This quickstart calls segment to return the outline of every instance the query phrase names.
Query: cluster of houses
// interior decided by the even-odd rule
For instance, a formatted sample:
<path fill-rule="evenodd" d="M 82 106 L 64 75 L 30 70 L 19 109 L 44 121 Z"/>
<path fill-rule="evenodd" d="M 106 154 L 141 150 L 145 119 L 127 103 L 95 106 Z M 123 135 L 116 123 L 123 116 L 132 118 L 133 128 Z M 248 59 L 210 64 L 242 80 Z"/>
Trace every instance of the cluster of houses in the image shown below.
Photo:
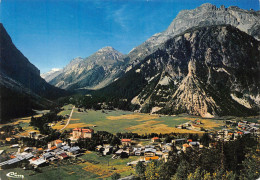
<path fill-rule="evenodd" d="M 198 141 L 194 141 L 191 139 L 183 138 L 179 139 L 175 139 L 170 143 L 163 143 L 159 137 L 153 137 L 147 145 L 138 144 L 136 140 L 128 139 L 121 139 L 121 145 L 113 146 L 108 144 L 104 145 L 100 145 L 96 147 L 96 151 L 100 152 L 105 156 L 111 154 L 113 159 L 120 158 L 126 158 L 130 156 L 138 156 L 140 157 L 138 161 L 130 162 L 127 164 L 130 165 L 136 164 L 139 161 L 147 162 L 154 160 L 162 160 L 167 161 L 169 154 L 169 152 L 175 149 L 180 153 L 181 151 L 186 152 L 190 149 L 200 149 L 204 146 Z M 52 161 L 65 159 L 79 156 L 82 150 L 77 146 L 70 146 L 59 139 L 54 141 L 49 142 L 46 149 L 31 147 L 23 147 L 21 148 L 19 144 L 13 144 L 10 146 L 19 149 L 16 153 L 11 154 L 9 160 L 0 163 L 0 168 L 5 168 L 16 167 L 25 162 L 30 164 L 36 168 L 40 166 L 45 165 Z M 248 134 L 254 134 L 260 136 L 260 123 L 253 123 L 245 121 L 238 122 L 234 121 L 226 121 L 226 127 L 215 133 L 209 133 L 211 139 L 229 141 L 237 139 L 240 136 Z M 72 130 L 72 135 L 70 139 L 75 143 L 80 138 L 92 138 L 95 130 L 87 128 L 76 128 Z M 185 127 L 185 128 L 194 126 L 195 128 L 202 123 L 197 120 L 191 123 L 182 124 L 181 128 Z M 43 136 L 34 132 L 29 132 L 29 138 L 39 139 L 44 137 Z M 208 148 L 215 146 L 211 143 Z M 13 141 L 13 139 L 9 137 L 8 141 Z"/>
<path fill-rule="evenodd" d="M 130 139 L 121 139 L 121 144 L 119 147 L 115 147 L 108 145 L 104 145 L 102 146 L 100 145 L 96 147 L 96 151 L 102 152 L 103 155 L 106 155 L 113 154 L 112 158 L 114 159 L 119 158 L 125 158 L 131 156 L 140 156 L 139 161 L 145 161 L 147 162 L 151 160 L 157 160 L 162 159 L 166 161 L 168 157 L 169 153 L 169 152 L 173 150 L 173 144 L 171 143 L 161 143 L 159 137 L 153 137 L 152 140 L 151 145 L 147 145 L 143 146 L 139 144 L 140 145 L 135 145 L 135 143 Z M 130 165 L 131 163 L 127 164 Z M 138 162 L 137 160 L 136 163 Z"/>
<path fill-rule="evenodd" d="M 229 120 L 225 122 L 227 123 L 226 127 L 217 132 L 217 137 L 216 135 L 215 140 L 221 140 L 228 141 L 235 140 L 239 137 L 249 134 L 260 135 L 260 124 L 246 121 L 242 121 L 238 122 Z"/>
<path fill-rule="evenodd" d="M 71 147 L 64 143 L 60 140 L 56 140 L 49 143 L 48 144 L 48 148 L 44 150 L 42 148 L 30 147 L 21 148 L 19 147 L 17 152 L 10 155 L 10 159 L 6 161 L 0 163 L 0 168 L 2 169 L 19 166 L 22 162 L 29 161 L 30 164 L 36 168 L 40 166 L 45 165 L 51 161 L 54 161 L 60 159 L 62 160 L 71 157 L 75 157 L 79 155 L 80 155 L 80 148 L 77 146 Z"/>
<path fill-rule="evenodd" d="M 10 159 L 6 161 L 0 163 L 0 167 L 1 169 L 20 166 L 19 165 L 24 162 L 29 161 L 30 164 L 36 168 L 47 164 L 51 161 L 54 161 L 60 159 L 62 160 L 71 157 L 75 157 L 80 155 L 80 153 L 81 149 L 77 146 L 70 147 L 67 144 L 60 140 L 54 140 L 56 141 L 52 141 L 47 144 L 47 149 L 43 150 L 42 148 L 30 147 L 25 147 L 21 148 L 21 145 L 17 144 L 13 144 L 9 147 L 14 148 L 18 148 L 18 151 L 9 155 Z M 74 128 L 76 129 L 73 129 L 71 140 L 75 141 L 80 138 L 92 138 L 94 131 L 93 129 L 78 128 Z M 44 138 L 44 136 L 33 131 L 29 132 L 28 138 L 39 139 Z M 7 138 L 6 141 L 12 141 L 16 138 Z"/>
<path fill-rule="evenodd" d="M 195 121 L 190 121 L 180 125 L 177 125 L 176 128 L 182 129 L 186 129 L 198 131 L 208 131 L 200 126 L 203 124 L 200 120 L 193 120 Z"/>
<path fill-rule="evenodd" d="M 173 142 L 169 143 L 165 143 L 160 141 L 162 140 L 158 137 L 153 137 L 150 142 L 149 145 L 140 145 L 139 143 L 137 146 L 134 140 L 128 139 L 121 139 L 121 144 L 119 147 L 115 147 L 108 145 L 104 145 L 102 146 L 100 145 L 96 147 L 96 151 L 102 152 L 103 155 L 106 155 L 113 154 L 112 158 L 114 159 L 117 158 L 121 157 L 122 158 L 130 156 L 140 156 L 139 160 L 133 162 L 129 162 L 128 165 L 132 165 L 137 163 L 139 161 L 147 162 L 151 161 L 152 160 L 162 160 L 166 162 L 169 156 L 169 152 L 173 150 L 174 146 L 178 151 L 182 151 L 185 152 L 190 148 L 194 148 L 198 149 L 199 148 L 203 148 L 203 144 L 202 146 L 198 141 L 193 142 L 191 139 L 182 138 L 184 139 L 176 139 L 171 141 Z"/>
<path fill-rule="evenodd" d="M 48 144 L 48 148 L 44 150 L 41 148 L 31 147 L 27 147 L 21 148 L 19 147 L 17 152 L 10 155 L 10 159 L 6 161 L 0 163 L 0 168 L 3 169 L 8 168 L 15 167 L 19 166 L 22 162 L 29 161 L 30 164 L 36 168 L 40 166 L 45 165 L 51 161 L 54 161 L 60 159 L 62 160 L 71 157 L 75 157 L 79 155 L 80 155 L 80 148 L 77 146 L 71 147 L 64 143 L 60 140 L 56 140 L 49 143 Z"/>

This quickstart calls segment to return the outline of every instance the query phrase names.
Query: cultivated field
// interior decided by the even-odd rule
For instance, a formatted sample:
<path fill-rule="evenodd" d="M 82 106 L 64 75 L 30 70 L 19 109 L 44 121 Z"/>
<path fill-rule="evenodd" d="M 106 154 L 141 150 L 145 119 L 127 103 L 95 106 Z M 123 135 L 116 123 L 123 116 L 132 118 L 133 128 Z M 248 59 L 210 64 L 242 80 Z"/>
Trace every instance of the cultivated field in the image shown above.
<path fill-rule="evenodd" d="M 104 111 L 100 110 L 96 111 L 92 110 L 87 110 L 87 112 L 79 112 L 75 109 L 71 119 L 70 124 L 66 128 L 67 130 L 78 127 L 90 127 L 97 131 L 107 131 L 112 133 L 123 132 L 133 132 L 141 134 L 148 133 L 169 133 L 173 132 L 178 133 L 202 133 L 200 132 L 191 130 L 183 129 L 179 129 L 174 126 L 193 120 L 200 120 L 205 124 L 201 125 L 205 128 L 213 129 L 224 125 L 223 121 L 220 120 L 204 119 L 194 116 L 187 116 L 183 115 L 177 116 L 165 116 L 145 114 L 119 110 L 106 110 Z M 64 110 L 60 114 L 64 115 L 70 113 L 72 105 L 68 105 L 64 107 Z M 52 127 L 56 129 L 60 129 L 65 126 L 58 123 Z"/>
<path fill-rule="evenodd" d="M 87 112 L 79 112 L 76 107 L 73 114 L 69 124 L 66 128 L 66 130 L 72 129 L 78 127 L 88 127 L 92 128 L 96 131 L 107 131 L 112 133 L 123 132 L 132 132 L 141 134 L 150 133 L 169 133 L 173 132 L 178 133 L 203 133 L 198 131 L 183 129 L 176 128 L 176 126 L 190 121 L 199 120 L 203 123 L 199 126 L 207 129 L 216 130 L 220 129 L 225 125 L 224 121 L 225 119 L 234 120 L 244 120 L 258 121 L 260 117 L 239 118 L 231 117 L 227 117 L 219 119 L 205 119 L 200 117 L 187 115 L 167 116 L 154 115 L 138 113 L 134 113 L 129 111 L 115 110 L 97 110 L 99 111 L 91 110 L 87 110 Z M 9 123 L 8 125 L 15 125 L 19 124 L 25 131 L 19 134 L 25 136 L 31 131 L 35 131 L 34 127 L 30 126 L 29 125 L 31 117 L 25 117 L 23 118 L 15 119 L 13 123 Z M 65 105 L 63 111 L 58 114 L 65 116 L 69 115 L 72 109 L 73 105 Z M 53 128 L 59 130 L 65 126 L 67 120 L 65 120 L 62 125 L 61 122 L 54 124 Z M 34 117 L 40 116 L 46 111 L 44 111 Z M 0 124 L 0 127 L 8 124 Z"/>

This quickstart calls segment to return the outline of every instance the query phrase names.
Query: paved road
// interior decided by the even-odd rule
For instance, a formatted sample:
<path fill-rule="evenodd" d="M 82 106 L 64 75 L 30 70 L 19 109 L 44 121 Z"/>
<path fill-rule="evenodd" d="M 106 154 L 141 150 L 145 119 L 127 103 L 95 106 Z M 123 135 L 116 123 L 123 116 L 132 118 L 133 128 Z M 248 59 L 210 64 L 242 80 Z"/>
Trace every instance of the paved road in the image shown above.
<path fill-rule="evenodd" d="M 67 127 L 70 122 L 73 112 L 75 108 L 75 106 L 74 106 L 71 111 L 69 118 L 65 126 L 61 129 L 58 131 L 61 131 Z"/>

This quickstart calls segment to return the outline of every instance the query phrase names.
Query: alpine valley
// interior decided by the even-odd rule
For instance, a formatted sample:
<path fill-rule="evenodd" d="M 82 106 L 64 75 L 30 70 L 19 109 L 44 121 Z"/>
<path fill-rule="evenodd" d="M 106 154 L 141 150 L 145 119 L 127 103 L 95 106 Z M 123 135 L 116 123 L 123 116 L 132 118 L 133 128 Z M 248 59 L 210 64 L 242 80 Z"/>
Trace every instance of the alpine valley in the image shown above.
<path fill-rule="evenodd" d="M 241 116 L 255 115 L 259 112 L 260 102 L 260 41 L 260 11 L 244 10 L 234 6 L 226 8 L 222 6 L 218 8 L 208 2 L 193 10 L 182 10 L 165 31 L 154 35 L 142 44 L 133 49 L 125 55 L 110 47 L 104 47 L 92 55 L 86 58 L 77 57 L 62 69 L 54 69 L 50 72 L 40 75 L 39 71 L 14 45 L 1 23 L 0 34 L 1 59 L 0 63 L 1 81 L 1 119 L 8 119 L 16 110 L 18 116 L 33 109 L 41 109 L 51 104 L 53 99 L 68 95 L 73 92 L 89 92 L 95 97 L 99 96 L 108 99 L 117 99 L 126 103 L 127 109 L 148 113 L 165 114 L 176 114 L 185 113 L 207 117 L 211 117 L 228 115 Z M 13 103 L 14 97 L 20 97 L 19 103 Z"/>

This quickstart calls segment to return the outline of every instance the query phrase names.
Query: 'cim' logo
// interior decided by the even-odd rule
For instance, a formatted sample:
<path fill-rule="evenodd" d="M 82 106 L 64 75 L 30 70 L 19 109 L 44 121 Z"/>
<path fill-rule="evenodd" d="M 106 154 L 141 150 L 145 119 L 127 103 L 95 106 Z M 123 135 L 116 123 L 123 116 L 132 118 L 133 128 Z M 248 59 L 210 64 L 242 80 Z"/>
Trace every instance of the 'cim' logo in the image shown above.
<path fill-rule="evenodd" d="M 24 176 L 25 175 L 19 175 L 15 172 L 10 172 L 6 174 L 7 177 L 16 178 L 22 178 L 23 180 Z"/>

